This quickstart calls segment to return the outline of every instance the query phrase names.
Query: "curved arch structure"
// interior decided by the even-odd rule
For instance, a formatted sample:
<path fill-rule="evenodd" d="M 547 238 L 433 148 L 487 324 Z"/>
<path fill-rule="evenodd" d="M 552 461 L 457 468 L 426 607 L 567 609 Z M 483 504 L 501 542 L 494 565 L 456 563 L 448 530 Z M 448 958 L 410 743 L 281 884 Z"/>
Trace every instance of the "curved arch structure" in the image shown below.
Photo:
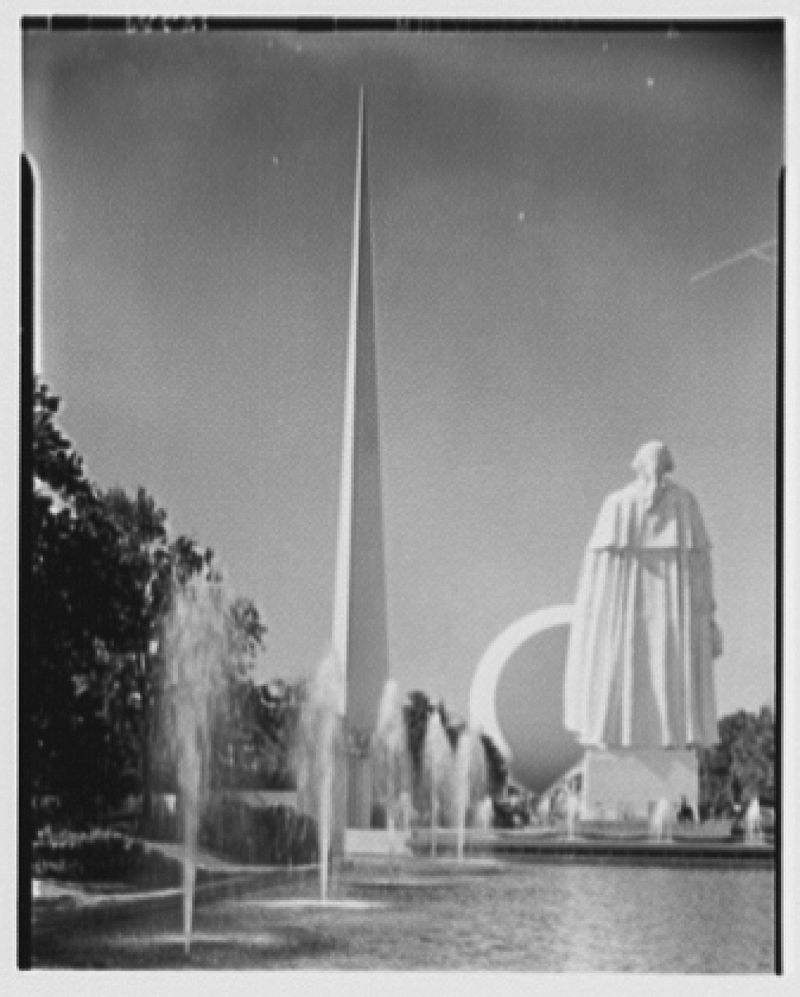
<path fill-rule="evenodd" d="M 582 757 L 583 750 L 574 735 L 563 726 L 564 708 L 563 697 L 567 642 L 573 617 L 573 606 L 558 605 L 536 611 L 523 617 L 512 624 L 493 641 L 479 661 L 471 686 L 469 706 L 470 724 L 493 740 L 508 761 L 512 777 L 528 789 L 539 792 L 547 788 Z"/>

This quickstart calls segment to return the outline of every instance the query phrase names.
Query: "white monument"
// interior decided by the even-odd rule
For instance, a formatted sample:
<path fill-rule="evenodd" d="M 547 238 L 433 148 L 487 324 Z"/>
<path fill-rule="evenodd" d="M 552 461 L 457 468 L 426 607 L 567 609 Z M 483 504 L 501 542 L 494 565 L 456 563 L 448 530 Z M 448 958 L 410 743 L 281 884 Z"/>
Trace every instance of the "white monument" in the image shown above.
<path fill-rule="evenodd" d="M 665 444 L 651 441 L 640 449 L 633 462 L 635 481 L 605 499 L 583 560 L 567 656 L 564 702 L 565 723 L 585 748 L 583 818 L 646 816 L 662 797 L 677 804 L 683 796 L 697 809 L 697 761 L 695 747 L 714 743 L 718 740 L 713 661 L 721 652 L 721 635 L 714 620 L 710 543 L 696 500 L 689 491 L 665 477 L 675 464 Z"/>
<path fill-rule="evenodd" d="M 364 91 L 360 94 L 354 211 L 350 306 L 342 464 L 333 620 L 333 650 L 344 671 L 347 754 L 346 827 L 369 828 L 372 799 L 372 765 L 369 746 L 376 725 L 380 700 L 389 674 L 384 543 L 377 388 L 368 159 L 368 135 Z"/>

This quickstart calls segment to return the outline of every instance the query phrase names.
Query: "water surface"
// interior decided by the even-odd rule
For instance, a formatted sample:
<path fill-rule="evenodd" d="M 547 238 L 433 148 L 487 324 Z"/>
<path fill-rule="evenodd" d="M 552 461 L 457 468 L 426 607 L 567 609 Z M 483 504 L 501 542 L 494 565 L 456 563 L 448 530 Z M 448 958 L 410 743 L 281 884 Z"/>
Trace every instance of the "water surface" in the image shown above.
<path fill-rule="evenodd" d="M 332 877 L 330 906 L 319 905 L 313 882 L 296 883 L 198 909 L 194 925 L 199 935 L 189 964 L 199 968 L 362 969 L 470 969 L 557 972 L 772 973 L 774 952 L 774 873 L 767 869 L 644 867 L 640 866 L 514 863 L 471 865 L 414 861 L 395 871 L 385 866 L 359 866 Z M 39 964 L 150 967 L 185 965 L 176 938 L 177 914 L 164 914 L 61 940 L 40 953 Z"/>

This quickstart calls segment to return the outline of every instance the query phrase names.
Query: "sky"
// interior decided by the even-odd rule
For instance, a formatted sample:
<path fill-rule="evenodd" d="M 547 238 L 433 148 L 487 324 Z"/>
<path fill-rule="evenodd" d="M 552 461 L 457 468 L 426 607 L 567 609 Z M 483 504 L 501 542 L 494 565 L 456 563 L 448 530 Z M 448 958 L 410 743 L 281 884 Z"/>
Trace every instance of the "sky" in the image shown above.
<path fill-rule="evenodd" d="M 676 461 L 675 479 L 696 493 L 714 546 L 715 593 L 726 652 L 715 666 L 720 714 L 773 702 L 774 691 L 775 535 L 775 265 L 752 255 L 693 281 L 719 263 L 775 238 L 776 181 L 784 156 L 782 38 L 741 32 L 608 31 L 419 36 L 273 33 L 168 35 L 28 34 L 23 48 L 24 148 L 37 161 L 42 193 L 42 376 L 64 400 L 60 420 L 98 485 L 146 488 L 168 512 L 172 531 L 190 533 L 217 552 L 237 591 L 256 600 L 269 630 L 262 675 L 290 680 L 313 672 L 330 638 L 342 431 L 359 86 L 367 92 L 390 664 L 403 692 L 419 687 L 465 713 L 471 680 L 483 651 L 508 625 L 534 610 L 573 601 L 584 547 L 605 494 L 630 480 L 633 454 L 648 439 L 667 441 Z"/>

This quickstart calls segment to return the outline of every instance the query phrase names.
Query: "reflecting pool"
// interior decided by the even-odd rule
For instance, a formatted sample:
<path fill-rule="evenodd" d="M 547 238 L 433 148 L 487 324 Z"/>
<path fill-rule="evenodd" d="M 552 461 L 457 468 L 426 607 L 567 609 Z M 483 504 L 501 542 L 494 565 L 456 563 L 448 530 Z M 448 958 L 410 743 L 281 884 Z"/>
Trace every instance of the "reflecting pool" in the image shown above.
<path fill-rule="evenodd" d="M 413 860 L 396 869 L 366 862 L 332 875 L 329 904 L 321 905 L 316 880 L 287 884 L 198 908 L 195 921 L 196 939 L 187 962 L 180 946 L 180 917 L 178 911 L 137 916 L 114 926 L 64 933 L 36 944 L 34 964 L 55 966 L 244 968 L 287 969 L 471 969 L 557 972 L 772 973 L 774 953 L 774 873 L 768 869 L 627 866 L 467 861 L 463 864 Z"/>

